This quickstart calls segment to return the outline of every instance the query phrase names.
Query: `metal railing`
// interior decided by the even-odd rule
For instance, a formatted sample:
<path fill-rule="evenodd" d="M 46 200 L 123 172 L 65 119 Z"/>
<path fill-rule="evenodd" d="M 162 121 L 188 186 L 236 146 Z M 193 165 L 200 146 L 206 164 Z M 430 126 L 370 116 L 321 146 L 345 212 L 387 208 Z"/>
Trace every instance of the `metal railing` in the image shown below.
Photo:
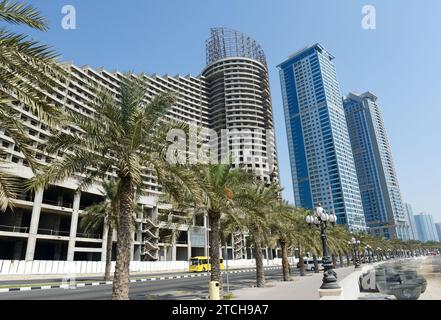
<path fill-rule="evenodd" d="M 47 204 L 56 206 L 60 207 L 71 208 L 73 207 L 73 205 L 72 203 L 64 202 L 55 201 L 46 199 L 43 199 L 42 202 L 42 204 Z"/>
<path fill-rule="evenodd" d="M 38 234 L 48 235 L 55 236 L 67 236 L 67 238 L 70 234 L 70 232 L 68 231 L 64 231 L 49 229 L 39 228 L 38 230 Z"/>
<path fill-rule="evenodd" d="M 77 233 L 76 237 L 79 238 L 97 239 L 102 239 L 102 235 L 100 234 L 95 234 L 81 233 Z"/>
<path fill-rule="evenodd" d="M 10 226 L 5 225 L 0 225 L 0 231 L 14 232 L 23 233 L 28 233 L 29 231 L 29 227 Z"/>

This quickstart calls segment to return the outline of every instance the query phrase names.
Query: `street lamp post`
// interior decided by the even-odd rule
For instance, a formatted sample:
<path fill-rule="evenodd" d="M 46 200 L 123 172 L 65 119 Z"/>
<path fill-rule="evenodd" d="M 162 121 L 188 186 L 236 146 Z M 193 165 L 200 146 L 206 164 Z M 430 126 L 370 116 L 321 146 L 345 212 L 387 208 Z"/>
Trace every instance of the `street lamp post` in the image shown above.
<path fill-rule="evenodd" d="M 365 250 L 366 248 L 368 259 L 368 263 L 372 263 L 371 256 L 371 249 L 372 249 L 370 245 L 366 245 Z"/>
<path fill-rule="evenodd" d="M 315 212 L 315 216 L 309 215 L 305 218 L 308 225 L 312 226 L 314 225 L 320 228 L 321 233 L 320 234 L 322 242 L 323 250 L 323 258 L 322 258 L 324 270 L 324 274 L 321 289 L 341 289 L 337 282 L 337 275 L 333 268 L 333 264 L 329 255 L 328 245 L 327 240 L 327 235 L 326 231 L 329 223 L 333 226 L 337 223 L 337 216 L 332 213 L 330 214 L 326 213 L 320 203 Z"/>
<path fill-rule="evenodd" d="M 353 237 L 350 242 L 349 240 L 348 243 L 350 245 L 352 245 L 352 253 L 353 261 L 355 268 L 360 268 L 360 262 L 357 254 L 359 243 L 360 245 L 360 241 L 358 240 Z"/>
<path fill-rule="evenodd" d="M 378 246 L 376 250 L 377 252 L 377 259 L 378 261 L 382 261 L 383 260 L 382 253 L 382 249 L 379 247 Z"/>

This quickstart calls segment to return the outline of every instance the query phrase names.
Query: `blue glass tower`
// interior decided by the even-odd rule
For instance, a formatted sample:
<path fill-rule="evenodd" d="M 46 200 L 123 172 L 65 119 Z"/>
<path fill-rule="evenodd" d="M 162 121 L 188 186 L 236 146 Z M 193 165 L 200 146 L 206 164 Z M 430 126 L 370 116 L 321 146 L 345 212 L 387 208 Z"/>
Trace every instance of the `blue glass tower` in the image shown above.
<path fill-rule="evenodd" d="M 419 236 L 419 240 L 423 242 L 434 241 L 439 241 L 439 240 L 433 217 L 431 214 L 422 213 L 414 216 L 415 218 L 416 225 Z"/>
<path fill-rule="evenodd" d="M 409 239 L 412 240 L 419 240 L 418 232 L 416 226 L 415 218 L 414 217 L 413 210 L 411 204 L 407 203 L 403 203 L 404 209 L 405 214 L 409 225 Z"/>
<path fill-rule="evenodd" d="M 378 98 L 371 92 L 360 94 L 350 93 L 344 100 L 344 106 L 359 184 L 365 218 L 371 234 L 387 238 L 397 238 L 403 240 L 410 240 L 409 230 L 410 226 L 404 210 L 398 181 L 394 166 L 391 149 L 381 112 L 377 102 Z"/>
<path fill-rule="evenodd" d="M 339 219 L 339 223 L 348 225 L 350 229 L 363 231 L 367 229 L 364 217 L 356 173 L 338 81 L 336 75 L 336 69 L 333 62 L 334 57 L 318 43 L 295 53 L 278 66 L 281 83 L 290 159 L 295 201 L 297 206 L 311 208 L 320 203 L 329 211 L 334 211 Z"/>

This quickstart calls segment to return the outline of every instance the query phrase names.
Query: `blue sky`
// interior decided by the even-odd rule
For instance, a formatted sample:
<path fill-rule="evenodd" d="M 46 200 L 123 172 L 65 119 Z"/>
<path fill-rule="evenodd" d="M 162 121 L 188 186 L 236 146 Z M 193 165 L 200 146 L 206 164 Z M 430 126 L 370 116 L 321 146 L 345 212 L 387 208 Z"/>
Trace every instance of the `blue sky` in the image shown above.
<path fill-rule="evenodd" d="M 271 0 L 228 0 L 218 1 L 196 0 L 163 0 L 159 1 L 123 0 L 59 0 L 43 1 L 29 1 L 40 9 L 50 21 L 50 29 L 46 34 L 25 30 L 39 40 L 52 45 L 60 52 L 63 60 L 72 61 L 76 64 L 103 67 L 109 70 L 132 71 L 162 74 L 189 74 L 198 75 L 205 65 L 205 41 L 212 26 L 223 26 L 237 29 L 250 35 L 263 46 L 268 60 L 281 175 L 285 199 L 293 200 L 286 136 L 279 80 L 276 65 L 293 52 L 318 41 L 334 55 L 342 93 L 371 91 L 378 95 L 391 144 L 397 172 L 404 201 L 411 203 L 416 214 L 422 211 L 433 214 L 436 221 L 441 222 L 441 211 L 438 207 L 438 199 L 441 195 L 441 127 L 439 123 L 441 116 L 441 44 L 440 40 L 441 26 L 438 16 L 441 11 L 441 0 L 419 1 L 329 0 L 317 1 Z M 62 6 L 72 4 L 77 10 L 77 30 L 64 30 L 61 26 Z M 374 5 L 377 11 L 377 30 L 365 30 L 361 28 L 362 6 Z"/>

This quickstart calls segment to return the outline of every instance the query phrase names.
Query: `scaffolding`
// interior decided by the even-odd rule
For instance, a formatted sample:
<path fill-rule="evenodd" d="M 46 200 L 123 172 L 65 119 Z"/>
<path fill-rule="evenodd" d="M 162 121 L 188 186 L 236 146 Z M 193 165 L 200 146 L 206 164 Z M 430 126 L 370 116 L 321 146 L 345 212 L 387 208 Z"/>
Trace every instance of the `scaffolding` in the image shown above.
<path fill-rule="evenodd" d="M 206 42 L 206 50 L 207 66 L 221 59 L 232 57 L 243 57 L 252 59 L 260 62 L 267 68 L 266 58 L 263 50 L 257 42 L 244 33 L 231 29 L 219 27 L 217 28 L 211 28 L 211 36 Z"/>

